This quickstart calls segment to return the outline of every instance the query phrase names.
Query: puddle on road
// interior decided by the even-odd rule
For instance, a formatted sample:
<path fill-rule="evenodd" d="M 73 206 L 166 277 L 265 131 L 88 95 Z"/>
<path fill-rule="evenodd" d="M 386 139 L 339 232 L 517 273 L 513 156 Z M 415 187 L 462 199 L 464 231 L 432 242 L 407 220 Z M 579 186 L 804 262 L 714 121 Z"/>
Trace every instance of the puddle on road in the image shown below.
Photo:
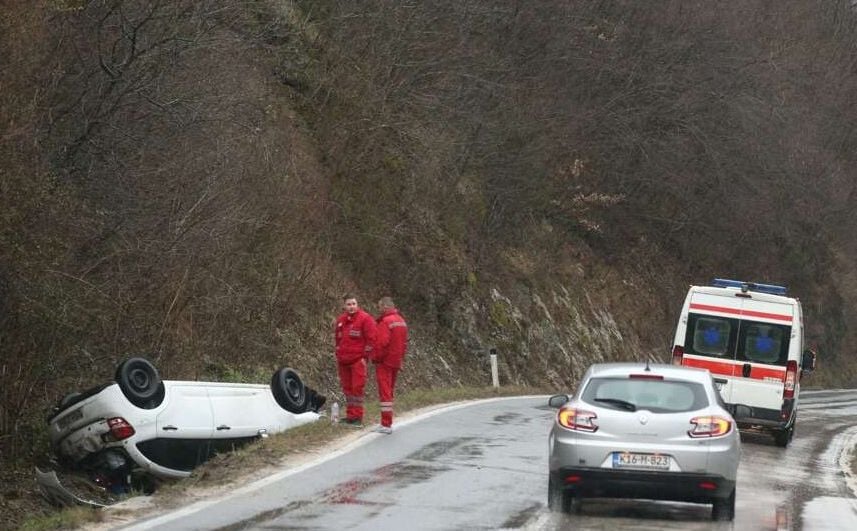
<path fill-rule="evenodd" d="M 225 526 L 217 528 L 213 531 L 238 531 L 247 529 L 257 524 L 275 519 L 290 512 L 295 511 L 312 504 L 311 500 L 300 500 L 288 504 L 282 507 L 260 513 L 251 518 L 247 519 Z"/>
<path fill-rule="evenodd" d="M 485 440 L 472 437 L 464 437 L 460 438 L 451 438 L 435 442 L 427 445 L 407 456 L 406 460 L 433 462 L 446 455 L 460 455 L 466 457 L 482 456 L 482 449 L 478 446 L 489 442 Z"/>
<path fill-rule="evenodd" d="M 371 490 L 381 486 L 402 487 L 426 481 L 443 472 L 450 471 L 453 467 L 437 463 L 439 459 L 445 456 L 454 456 L 458 459 L 474 459 L 483 456 L 483 445 L 490 444 L 490 440 L 471 437 L 445 439 L 428 445 L 407 456 L 404 460 L 381 467 L 369 473 L 338 484 L 322 492 L 317 498 L 296 501 L 279 508 L 267 511 L 245 520 L 221 528 L 217 531 L 235 531 L 252 527 L 275 520 L 289 513 L 300 511 L 301 514 L 293 514 L 293 518 L 307 520 L 317 517 L 322 504 L 337 504 L 358 505 L 373 508 L 376 513 L 389 506 L 390 502 L 381 502 L 367 499 L 367 495 Z M 526 518 L 521 514 L 524 523 L 529 516 L 528 512 Z M 307 510 L 311 506 L 318 508 Z"/>
<path fill-rule="evenodd" d="M 326 491 L 320 496 L 321 501 L 326 503 L 343 504 L 377 505 L 379 503 L 362 500 L 358 497 L 373 487 L 387 484 L 403 486 L 427 480 L 444 471 L 449 470 L 449 467 L 398 462 L 377 469 L 369 475 L 363 476 L 341 483 Z"/>
<path fill-rule="evenodd" d="M 523 417 L 520 413 L 509 412 L 511 413 L 506 413 L 494 416 L 492 422 L 495 424 L 510 424 L 515 421 Z"/>
<path fill-rule="evenodd" d="M 536 503 L 514 514 L 500 526 L 503 529 L 517 529 L 521 528 L 539 515 L 544 504 Z"/>
<path fill-rule="evenodd" d="M 494 416 L 492 420 L 492 424 L 499 425 L 525 425 L 530 423 L 533 419 L 533 417 L 529 415 L 525 415 L 514 412 L 510 412 Z"/>
<path fill-rule="evenodd" d="M 362 496 L 372 489 L 381 485 L 404 486 L 427 480 L 440 473 L 451 469 L 441 465 L 431 465 L 408 462 L 398 462 L 376 469 L 371 473 L 341 483 L 324 491 L 315 499 L 299 500 L 278 508 L 261 513 L 253 517 L 218 529 L 217 531 L 237 531 L 275 520 L 289 513 L 296 512 L 311 506 L 318 506 L 322 504 L 343 504 L 376 507 L 378 512 L 392 503 L 367 500 Z M 317 510 L 294 515 L 293 517 L 301 519 L 311 519 L 319 515 Z"/>

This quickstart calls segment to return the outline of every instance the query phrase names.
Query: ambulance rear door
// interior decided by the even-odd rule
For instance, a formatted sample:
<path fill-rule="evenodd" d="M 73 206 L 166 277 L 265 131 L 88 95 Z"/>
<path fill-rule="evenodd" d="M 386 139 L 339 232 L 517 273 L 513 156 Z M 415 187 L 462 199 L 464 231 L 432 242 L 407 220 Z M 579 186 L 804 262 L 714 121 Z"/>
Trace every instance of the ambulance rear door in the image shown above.
<path fill-rule="evenodd" d="M 730 398 L 732 403 L 743 404 L 773 410 L 780 410 L 783 404 L 783 391 L 792 333 L 794 304 L 764 301 L 752 297 L 743 300 L 741 320 L 736 343 L 735 364 Z"/>
<path fill-rule="evenodd" d="M 730 294 L 716 294 L 697 291 L 691 293 L 688 310 L 682 365 L 708 369 L 712 375 L 723 400 L 728 403 L 734 403 L 732 399 L 732 381 L 736 371 L 736 345 L 738 340 L 743 300 Z"/>

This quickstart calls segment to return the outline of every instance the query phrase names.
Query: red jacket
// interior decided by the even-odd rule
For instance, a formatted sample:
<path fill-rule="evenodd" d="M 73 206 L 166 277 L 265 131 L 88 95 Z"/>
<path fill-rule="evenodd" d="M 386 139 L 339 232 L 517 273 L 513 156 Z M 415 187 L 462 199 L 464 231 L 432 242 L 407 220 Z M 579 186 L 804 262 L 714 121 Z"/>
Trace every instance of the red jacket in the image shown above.
<path fill-rule="evenodd" d="M 375 323 L 372 316 L 359 308 L 353 315 L 345 312 L 338 317 L 335 326 L 335 333 L 336 355 L 338 361 L 344 363 L 352 363 L 371 355 L 375 340 Z"/>
<path fill-rule="evenodd" d="M 407 350 L 408 330 L 406 322 L 396 309 L 386 309 L 377 320 L 375 351 L 371 358 L 374 363 L 382 363 L 387 366 L 398 369 L 402 367 L 402 361 Z"/>

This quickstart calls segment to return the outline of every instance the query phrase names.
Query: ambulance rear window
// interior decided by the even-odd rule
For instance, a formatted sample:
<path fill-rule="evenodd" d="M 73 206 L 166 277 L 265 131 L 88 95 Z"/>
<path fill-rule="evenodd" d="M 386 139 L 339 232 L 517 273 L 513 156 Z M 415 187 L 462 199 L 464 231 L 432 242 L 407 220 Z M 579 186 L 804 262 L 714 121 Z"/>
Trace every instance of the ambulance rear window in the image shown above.
<path fill-rule="evenodd" d="M 743 321 L 739 342 L 740 348 L 736 359 L 762 363 L 784 365 L 787 360 L 790 335 L 790 327 L 782 325 L 767 323 Z"/>
<path fill-rule="evenodd" d="M 750 362 L 785 366 L 787 362 L 791 332 L 791 326 L 701 314 L 689 313 L 685 343 L 685 353 Z"/>
<path fill-rule="evenodd" d="M 727 354 L 729 345 L 729 339 L 731 334 L 732 324 L 729 319 L 704 316 L 698 316 L 692 324 L 693 335 L 692 338 L 692 349 L 694 353 L 717 356 L 723 356 Z"/>

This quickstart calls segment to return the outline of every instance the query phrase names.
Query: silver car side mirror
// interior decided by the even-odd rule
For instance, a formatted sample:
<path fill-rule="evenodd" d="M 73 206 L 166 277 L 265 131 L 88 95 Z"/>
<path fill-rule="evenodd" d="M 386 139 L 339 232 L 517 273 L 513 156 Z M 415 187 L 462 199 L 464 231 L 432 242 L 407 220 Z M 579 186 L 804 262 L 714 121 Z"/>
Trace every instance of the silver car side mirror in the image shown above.
<path fill-rule="evenodd" d="M 549 397 L 548 405 L 553 408 L 557 408 L 561 407 L 566 404 L 570 400 L 569 396 L 564 394 L 556 395 Z"/>

